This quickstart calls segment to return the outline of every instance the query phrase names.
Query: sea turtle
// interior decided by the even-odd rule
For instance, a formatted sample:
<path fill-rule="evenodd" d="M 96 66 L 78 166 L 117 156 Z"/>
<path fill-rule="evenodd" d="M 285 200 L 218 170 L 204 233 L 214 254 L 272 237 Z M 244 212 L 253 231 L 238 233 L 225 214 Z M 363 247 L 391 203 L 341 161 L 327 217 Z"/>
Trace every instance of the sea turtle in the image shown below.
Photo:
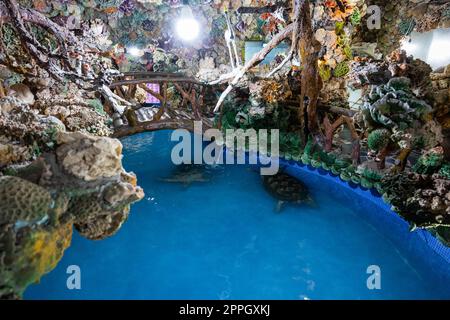
<path fill-rule="evenodd" d="M 170 183 L 179 183 L 188 186 L 195 182 L 207 182 L 211 179 L 205 176 L 205 170 L 204 166 L 200 165 L 188 164 L 182 164 L 176 168 L 175 172 L 169 177 L 159 179 L 162 181 Z"/>
<path fill-rule="evenodd" d="M 279 173 L 272 176 L 262 176 L 264 186 L 269 193 L 278 200 L 276 207 L 276 212 L 280 212 L 282 210 L 284 203 L 288 202 L 300 204 L 301 203 L 305 203 L 310 205 L 314 205 L 314 202 L 309 193 L 308 189 L 303 182 L 285 173 Z"/>

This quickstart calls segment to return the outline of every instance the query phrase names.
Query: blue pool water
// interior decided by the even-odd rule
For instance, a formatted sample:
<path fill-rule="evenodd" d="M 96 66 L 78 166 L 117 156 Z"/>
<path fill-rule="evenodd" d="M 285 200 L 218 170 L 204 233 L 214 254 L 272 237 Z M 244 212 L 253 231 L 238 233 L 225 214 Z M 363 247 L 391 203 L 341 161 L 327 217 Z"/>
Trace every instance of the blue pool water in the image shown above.
<path fill-rule="evenodd" d="M 438 277 L 399 240 L 389 235 L 389 228 L 369 217 L 368 212 L 378 209 L 363 199 L 357 199 L 312 175 L 303 174 L 302 179 L 309 186 L 318 207 L 287 205 L 280 214 L 274 212 L 276 201 L 267 194 L 263 187 L 257 170 L 244 166 L 230 166 L 204 169 L 201 181 L 190 184 L 170 183 L 162 180 L 173 176 L 177 169 L 170 161 L 170 131 L 137 135 L 124 140 L 124 166 L 137 174 L 139 183 L 147 193 L 144 200 L 134 205 L 129 219 L 114 237 L 100 241 L 89 241 L 74 233 L 72 244 L 55 270 L 43 277 L 40 283 L 29 287 L 25 294 L 25 299 L 423 299 L 450 298 L 450 282 Z M 68 290 L 66 286 L 66 268 L 72 264 L 81 267 L 81 290 Z M 381 290 L 369 290 L 366 283 L 369 276 L 366 271 L 372 264 L 381 268 Z"/>

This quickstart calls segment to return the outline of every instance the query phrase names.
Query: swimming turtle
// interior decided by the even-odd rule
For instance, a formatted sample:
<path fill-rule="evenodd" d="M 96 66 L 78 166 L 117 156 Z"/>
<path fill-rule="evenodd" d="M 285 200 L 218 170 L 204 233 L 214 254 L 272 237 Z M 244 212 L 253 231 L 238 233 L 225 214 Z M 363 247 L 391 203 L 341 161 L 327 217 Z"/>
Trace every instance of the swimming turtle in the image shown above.
<path fill-rule="evenodd" d="M 298 204 L 305 203 L 310 205 L 314 205 L 314 202 L 309 193 L 308 189 L 303 182 L 285 173 L 279 173 L 272 176 L 262 176 L 264 186 L 269 193 L 278 200 L 276 208 L 276 212 L 280 212 L 286 202 L 289 202 Z"/>
<path fill-rule="evenodd" d="M 170 183 L 179 183 L 188 186 L 195 182 L 207 182 L 210 180 L 205 174 L 205 170 L 204 166 L 200 165 L 188 164 L 182 164 L 176 168 L 175 172 L 169 177 L 159 179 L 162 181 Z"/>

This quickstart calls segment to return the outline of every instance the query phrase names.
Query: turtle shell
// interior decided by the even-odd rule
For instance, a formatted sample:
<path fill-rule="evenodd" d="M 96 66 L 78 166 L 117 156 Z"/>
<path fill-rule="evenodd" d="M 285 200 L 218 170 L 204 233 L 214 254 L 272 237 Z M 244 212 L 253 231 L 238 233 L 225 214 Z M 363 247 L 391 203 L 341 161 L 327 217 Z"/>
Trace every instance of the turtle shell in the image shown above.
<path fill-rule="evenodd" d="M 296 202 L 307 200 L 309 197 L 309 192 L 307 188 L 304 183 L 297 179 L 287 174 L 283 173 L 279 173 L 272 176 L 263 176 L 263 184 L 266 189 L 272 196 L 281 201 Z"/>

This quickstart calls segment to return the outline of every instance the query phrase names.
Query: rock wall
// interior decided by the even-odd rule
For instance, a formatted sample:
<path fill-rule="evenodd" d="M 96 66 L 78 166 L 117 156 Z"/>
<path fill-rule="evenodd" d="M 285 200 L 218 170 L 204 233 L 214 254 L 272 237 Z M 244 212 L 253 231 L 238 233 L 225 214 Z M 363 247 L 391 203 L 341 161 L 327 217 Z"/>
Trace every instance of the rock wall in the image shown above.
<path fill-rule="evenodd" d="M 56 139 L 55 152 L 45 153 L 28 165 L 17 167 L 6 175 L 0 177 L 0 298 L 11 298 L 20 297 L 26 287 L 54 268 L 70 243 L 73 225 L 85 238 L 96 240 L 110 236 L 117 232 L 128 216 L 130 204 L 143 198 L 143 190 L 136 185 L 136 176 L 132 173 L 126 173 L 122 167 L 121 158 L 122 146 L 118 140 L 105 137 L 95 137 L 80 133 L 58 132 Z"/>

